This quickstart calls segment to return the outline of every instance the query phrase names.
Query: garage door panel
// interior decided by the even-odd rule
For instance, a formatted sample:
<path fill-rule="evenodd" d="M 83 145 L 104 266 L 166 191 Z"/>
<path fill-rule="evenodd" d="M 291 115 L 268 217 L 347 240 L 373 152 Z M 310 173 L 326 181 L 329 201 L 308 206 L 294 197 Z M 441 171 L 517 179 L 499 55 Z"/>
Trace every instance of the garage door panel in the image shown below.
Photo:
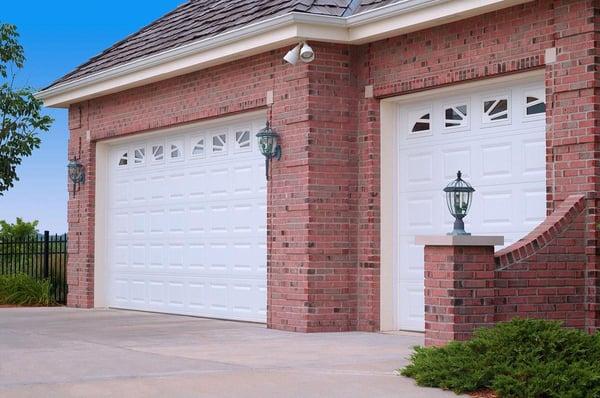
<path fill-rule="evenodd" d="M 399 268 L 398 273 L 399 279 L 405 281 L 412 281 L 416 283 L 423 278 L 424 274 L 423 265 L 423 250 L 422 246 L 416 245 L 414 242 L 414 236 L 399 236 L 399 241 L 401 249 L 398 254 L 400 263 L 404 266 Z"/>
<path fill-rule="evenodd" d="M 168 214 L 166 215 L 168 230 L 169 235 L 174 236 L 179 235 L 185 233 L 187 229 L 186 224 L 188 214 L 185 207 L 173 207 L 168 209 Z"/>
<path fill-rule="evenodd" d="M 533 137 L 528 139 L 523 140 L 521 153 L 523 168 L 523 176 L 538 179 L 544 176 L 546 171 L 545 167 L 545 149 L 546 145 L 545 140 L 539 137 Z"/>
<path fill-rule="evenodd" d="M 189 198 L 195 200 L 202 200 L 206 198 L 206 189 L 207 183 L 206 172 L 203 170 L 195 171 L 197 170 L 190 170 L 188 177 L 188 181 L 189 181 L 187 185 Z"/>
<path fill-rule="evenodd" d="M 400 288 L 399 293 L 403 299 L 401 301 L 398 309 L 399 315 L 403 320 L 403 327 L 408 330 L 418 330 L 422 329 L 424 322 L 424 313 L 422 309 L 424 306 L 424 291 L 422 283 L 417 283 L 409 281 L 405 281 Z"/>
<path fill-rule="evenodd" d="M 464 179 L 471 183 L 476 189 L 471 210 L 465 221 L 466 229 L 474 234 L 503 235 L 507 245 L 520 239 L 545 218 L 545 114 L 531 114 L 533 107 L 527 111 L 526 99 L 527 95 L 536 95 L 542 102 L 544 98 L 543 81 L 515 80 L 511 82 L 461 90 L 447 97 L 433 93 L 416 101 L 403 101 L 398 107 L 396 191 L 395 246 L 395 263 L 396 325 L 398 329 L 423 330 L 423 248 L 414 244 L 415 235 L 442 235 L 452 230 L 454 220 L 448 212 L 442 190 L 456 175 L 457 170 L 462 170 Z"/>
<path fill-rule="evenodd" d="M 188 227 L 188 232 L 191 236 L 195 236 L 204 235 L 206 232 L 206 218 L 207 212 L 206 207 L 202 206 L 191 206 L 189 210 Z"/>
<path fill-rule="evenodd" d="M 439 174 L 435 181 L 437 186 L 444 185 L 447 181 L 456 177 L 456 171 L 461 170 L 464 174 L 465 178 L 469 178 L 472 174 L 472 148 L 459 145 L 453 145 L 451 144 L 441 149 L 441 157 L 443 160 L 443 173 L 441 177 Z"/>
<path fill-rule="evenodd" d="M 155 308 L 158 307 L 162 307 L 166 305 L 166 283 L 161 280 L 150 280 L 148 283 L 148 292 L 149 304 Z"/>
<path fill-rule="evenodd" d="M 139 139 L 112 149 L 109 175 L 107 230 L 109 304 L 114 307 L 256 321 L 266 321 L 266 195 L 263 158 L 255 144 L 247 145 L 249 134 L 239 134 L 242 128 L 225 125 L 217 130 L 189 132 L 189 136 L 179 134 L 174 137 Z M 258 130 L 265 123 L 258 120 L 247 123 L 247 131 Z M 133 153 L 141 158 L 140 148 L 144 148 L 144 158 L 133 164 Z"/>

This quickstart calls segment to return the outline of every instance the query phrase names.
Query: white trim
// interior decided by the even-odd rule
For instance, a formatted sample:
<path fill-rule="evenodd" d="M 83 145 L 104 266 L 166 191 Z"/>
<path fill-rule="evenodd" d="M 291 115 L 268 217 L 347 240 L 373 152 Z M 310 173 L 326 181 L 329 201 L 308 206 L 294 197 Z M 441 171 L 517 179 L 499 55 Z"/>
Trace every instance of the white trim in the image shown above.
<path fill-rule="evenodd" d="M 394 188 L 395 170 L 397 159 L 395 152 L 397 136 L 395 132 L 397 128 L 396 103 L 389 101 L 381 101 L 380 106 L 381 122 L 380 157 L 381 155 L 380 174 L 381 208 L 380 229 L 380 331 L 387 331 L 395 330 L 396 320 L 394 298 L 394 274 L 395 270 L 394 261 L 396 248 L 393 243 L 394 229 L 397 209 L 394 205 L 396 192 Z"/>
<path fill-rule="evenodd" d="M 255 23 L 124 64 L 120 65 L 45 89 L 36 94 L 48 107 L 67 107 L 73 103 L 184 74 L 233 60 L 239 59 L 295 43 L 300 40 L 313 40 L 351 44 L 360 44 L 466 18 L 532 0 L 403 0 L 396 3 L 348 17 L 337 17 L 294 12 Z"/>
<path fill-rule="evenodd" d="M 106 256 L 106 205 L 105 190 L 108 185 L 108 169 L 111 167 L 109 155 L 109 145 L 106 143 L 96 143 L 95 183 L 94 230 L 94 301 L 93 306 L 96 308 L 103 308 L 108 307 L 107 299 L 108 295 L 106 290 L 108 286 L 106 282 L 106 265 L 107 261 Z"/>

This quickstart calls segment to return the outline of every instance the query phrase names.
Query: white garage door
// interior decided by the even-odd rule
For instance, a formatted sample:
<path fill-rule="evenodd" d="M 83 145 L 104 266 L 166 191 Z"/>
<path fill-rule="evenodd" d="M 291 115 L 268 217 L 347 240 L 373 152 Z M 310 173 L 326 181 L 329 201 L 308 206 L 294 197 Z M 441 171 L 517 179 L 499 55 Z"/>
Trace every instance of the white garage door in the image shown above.
<path fill-rule="evenodd" d="M 111 307 L 264 322 L 266 318 L 266 195 L 264 169 L 264 159 L 257 149 L 254 134 L 265 125 L 263 119 L 187 129 L 173 134 L 161 134 L 115 146 L 110 149 L 106 224 L 107 228 L 108 302 Z"/>
<path fill-rule="evenodd" d="M 415 235 L 445 234 L 452 230 L 453 218 L 449 215 L 442 190 L 456 175 L 458 170 L 463 171 L 463 178 L 476 188 L 471 212 L 466 219 L 466 229 L 473 234 L 503 235 L 507 244 L 519 240 L 545 218 L 545 94 L 543 81 L 514 79 L 509 83 L 490 85 L 429 94 L 399 103 L 397 123 L 396 201 L 395 287 L 397 329 L 424 330 L 423 277 L 423 247 L 414 244 Z"/>

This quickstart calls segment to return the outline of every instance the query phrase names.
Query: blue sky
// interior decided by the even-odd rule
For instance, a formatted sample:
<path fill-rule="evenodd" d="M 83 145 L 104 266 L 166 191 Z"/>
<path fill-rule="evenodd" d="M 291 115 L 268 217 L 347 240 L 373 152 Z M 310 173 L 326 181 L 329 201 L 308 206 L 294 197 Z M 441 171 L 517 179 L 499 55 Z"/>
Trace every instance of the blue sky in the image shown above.
<path fill-rule="evenodd" d="M 21 36 L 20 42 L 24 46 L 27 59 L 25 67 L 18 76 L 18 81 L 40 89 L 117 41 L 140 28 L 181 4 L 185 0 L 163 0 L 159 2 L 138 0 L 68 1 L 53 0 L 28 2 L 14 1 L 3 1 L 0 22 L 16 24 Z M 42 133 L 42 146 L 30 157 L 25 159 L 18 170 L 20 179 L 13 188 L 0 197 L 0 218 L 9 221 L 19 217 L 29 220 L 39 220 L 39 228 L 61 233 L 66 231 L 67 180 L 66 175 L 68 130 L 66 109 L 48 109 L 47 113 L 56 119 L 49 133 Z"/>

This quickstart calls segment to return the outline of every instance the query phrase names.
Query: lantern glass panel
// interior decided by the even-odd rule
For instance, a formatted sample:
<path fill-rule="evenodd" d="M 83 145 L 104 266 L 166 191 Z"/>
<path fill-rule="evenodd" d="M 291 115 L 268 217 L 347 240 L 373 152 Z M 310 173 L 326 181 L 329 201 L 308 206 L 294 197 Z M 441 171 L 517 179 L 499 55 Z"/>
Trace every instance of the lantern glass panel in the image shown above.
<path fill-rule="evenodd" d="M 274 149 L 277 144 L 277 136 L 273 134 L 264 134 L 259 137 L 259 142 L 260 150 L 263 155 L 267 157 L 272 157 L 274 153 Z"/>
<path fill-rule="evenodd" d="M 68 170 L 68 175 L 70 179 L 73 183 L 83 183 L 84 173 L 83 165 L 75 161 L 71 161 L 67 166 Z"/>

